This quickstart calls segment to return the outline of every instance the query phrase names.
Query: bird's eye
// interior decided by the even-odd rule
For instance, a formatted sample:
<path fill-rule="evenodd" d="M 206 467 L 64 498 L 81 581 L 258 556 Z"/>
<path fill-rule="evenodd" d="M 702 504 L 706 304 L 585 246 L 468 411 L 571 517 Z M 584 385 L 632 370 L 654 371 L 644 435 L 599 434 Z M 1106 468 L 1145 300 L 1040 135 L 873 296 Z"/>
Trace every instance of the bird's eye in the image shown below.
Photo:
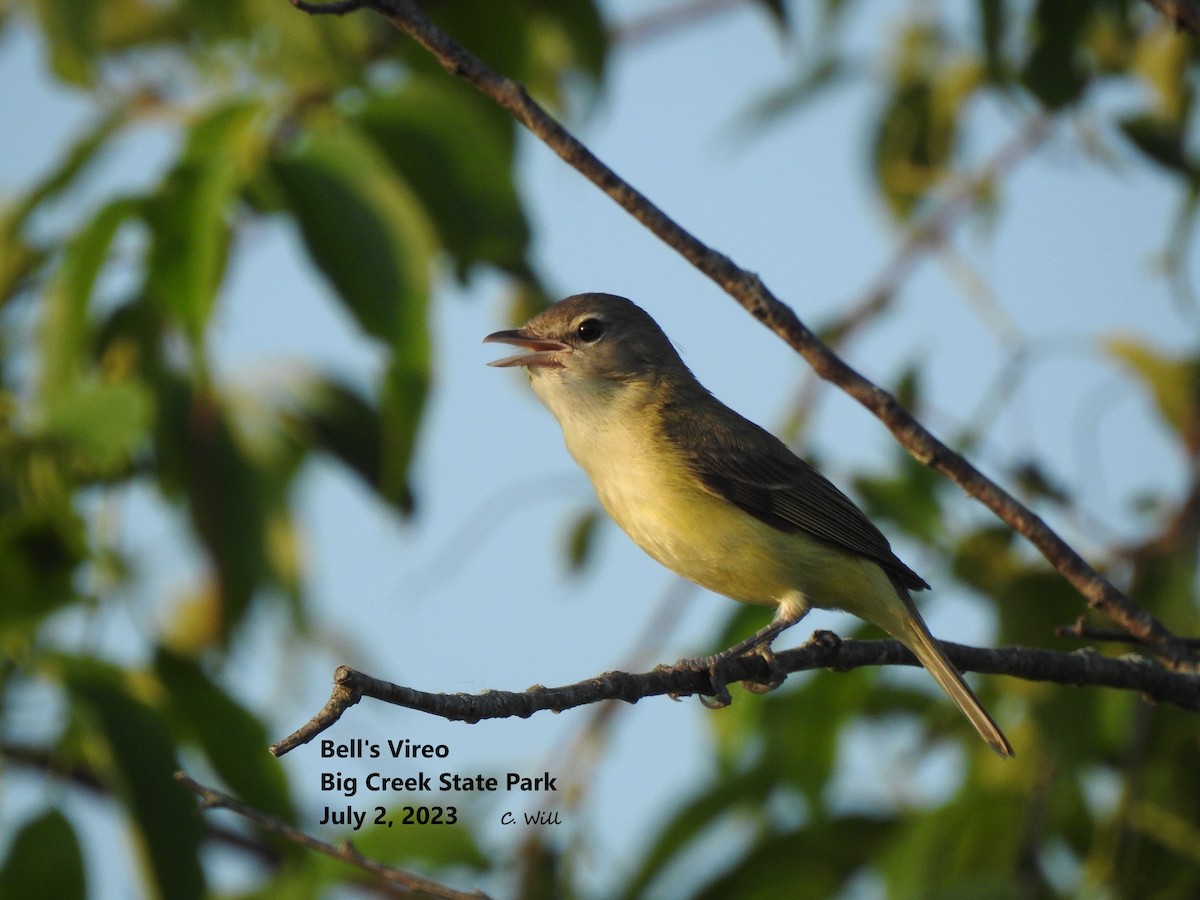
<path fill-rule="evenodd" d="M 604 331 L 604 325 L 599 319 L 591 318 L 587 318 L 580 322 L 576 327 L 576 334 L 579 339 L 586 343 L 591 343 L 597 341 L 602 335 Z"/>

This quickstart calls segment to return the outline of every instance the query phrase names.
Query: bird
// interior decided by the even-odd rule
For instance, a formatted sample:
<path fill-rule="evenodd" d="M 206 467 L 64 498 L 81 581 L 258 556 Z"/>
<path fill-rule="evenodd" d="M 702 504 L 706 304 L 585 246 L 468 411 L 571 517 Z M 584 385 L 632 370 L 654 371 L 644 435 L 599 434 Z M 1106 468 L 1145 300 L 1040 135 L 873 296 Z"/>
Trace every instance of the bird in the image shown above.
<path fill-rule="evenodd" d="M 555 302 L 518 329 L 489 333 L 483 342 L 508 344 L 522 351 L 488 363 L 496 367 L 524 367 L 534 393 L 558 421 L 569 453 L 588 476 L 603 508 L 640 548 L 667 568 L 702 587 L 744 603 L 776 607 L 771 623 L 722 653 L 679 663 L 709 672 L 718 705 L 730 702 L 720 666 L 744 652 L 761 654 L 776 673 L 764 690 L 781 683 L 770 647 L 777 636 L 815 608 L 844 610 L 884 630 L 908 647 L 983 738 L 1003 758 L 1015 755 L 1009 741 L 932 637 L 909 592 L 930 588 L 925 580 L 898 558 L 884 535 L 847 495 L 770 433 L 728 407 L 700 385 L 658 323 L 632 300 L 606 293 L 580 293 Z"/>

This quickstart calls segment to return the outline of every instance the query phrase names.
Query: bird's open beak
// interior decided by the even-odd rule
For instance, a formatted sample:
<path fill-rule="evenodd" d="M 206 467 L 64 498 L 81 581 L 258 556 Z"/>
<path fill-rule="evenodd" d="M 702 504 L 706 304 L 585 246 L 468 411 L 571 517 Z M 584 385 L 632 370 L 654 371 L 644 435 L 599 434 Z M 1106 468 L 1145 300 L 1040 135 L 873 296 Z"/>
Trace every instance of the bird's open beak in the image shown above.
<path fill-rule="evenodd" d="M 493 333 L 484 338 L 483 343 L 495 342 L 509 344 L 530 351 L 502 358 L 487 364 L 494 367 L 527 366 L 562 367 L 558 354 L 571 351 L 569 345 L 559 341 L 535 337 L 522 330 L 508 330 Z"/>

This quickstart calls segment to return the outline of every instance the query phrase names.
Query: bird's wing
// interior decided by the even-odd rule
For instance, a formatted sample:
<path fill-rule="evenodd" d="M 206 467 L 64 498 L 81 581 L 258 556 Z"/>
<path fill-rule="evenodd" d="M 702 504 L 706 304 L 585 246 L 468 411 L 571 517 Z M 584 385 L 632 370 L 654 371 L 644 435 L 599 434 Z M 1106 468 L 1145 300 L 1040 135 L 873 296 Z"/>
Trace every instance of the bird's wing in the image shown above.
<path fill-rule="evenodd" d="M 877 562 L 897 585 L 914 590 L 929 588 L 927 583 L 896 556 L 882 532 L 834 484 L 794 454 L 775 437 L 709 396 L 711 416 L 663 416 L 665 437 L 687 461 L 689 468 L 704 488 L 773 527 L 790 532 L 801 531 L 844 550 Z"/>

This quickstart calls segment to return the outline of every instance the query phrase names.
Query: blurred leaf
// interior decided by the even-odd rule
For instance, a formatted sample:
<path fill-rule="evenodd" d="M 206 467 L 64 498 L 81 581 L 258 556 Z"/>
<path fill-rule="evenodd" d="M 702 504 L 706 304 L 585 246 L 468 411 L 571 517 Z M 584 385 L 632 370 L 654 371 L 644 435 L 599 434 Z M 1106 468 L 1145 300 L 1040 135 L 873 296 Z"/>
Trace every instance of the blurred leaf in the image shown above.
<path fill-rule="evenodd" d="M 82 900 L 87 896 L 84 863 L 79 843 L 71 824 L 60 811 L 52 809 L 26 823 L 12 840 L 7 857 L 0 869 L 0 896 L 14 898 L 48 897 L 57 900 Z"/>
<path fill-rule="evenodd" d="M 1196 176 L 1185 149 L 1185 136 L 1179 124 L 1161 119 L 1152 114 L 1138 114 L 1119 121 L 1119 127 L 1138 149 L 1149 158 L 1170 171 L 1188 178 Z"/>
<path fill-rule="evenodd" d="M 597 528 L 602 519 L 599 508 L 591 507 L 575 518 L 569 529 L 566 543 L 568 570 L 574 574 L 582 572 L 591 559 Z"/>
<path fill-rule="evenodd" d="M 881 190 L 893 215 L 900 220 L 907 219 L 930 190 L 947 177 L 956 147 L 960 116 L 965 103 L 982 82 L 983 70 L 972 60 L 942 60 L 941 38 L 929 28 L 911 28 L 905 35 L 896 64 L 896 84 L 878 123 L 873 154 L 874 171 Z"/>
<path fill-rule="evenodd" d="M 1172 529 L 1162 538 L 1153 540 L 1139 548 L 1133 559 L 1135 566 L 1132 582 L 1128 588 L 1130 595 L 1159 618 L 1166 621 L 1186 621 L 1196 616 L 1197 555 L 1198 551 L 1194 529 Z"/>
<path fill-rule="evenodd" d="M 994 597 L 1000 594 L 1024 568 L 1014 549 L 1014 534 L 1008 527 L 996 525 L 979 528 L 967 534 L 959 541 L 951 566 L 952 573 L 959 580 L 983 593 Z"/>
<path fill-rule="evenodd" d="M 525 0 L 457 0 L 453 3 L 442 3 L 430 6 L 426 12 L 434 22 L 494 69 L 522 82 L 532 90 L 537 77 L 529 49 L 530 34 L 525 25 Z"/>
<path fill-rule="evenodd" d="M 15 508 L 0 514 L 0 595 L 5 599 L 0 605 L 0 627 L 28 627 L 64 605 L 77 599 L 76 570 L 86 558 L 87 548 L 83 522 L 73 509 L 47 504 L 31 508 Z"/>
<path fill-rule="evenodd" d="M 469 804 L 469 799 L 457 799 L 459 823 L 452 826 L 406 829 L 405 840 L 397 841 L 394 831 L 383 828 L 364 829 L 358 832 L 346 831 L 344 839 L 353 841 L 356 848 L 367 857 L 402 867 L 418 864 L 424 867 L 446 868 L 451 867 L 473 871 L 485 871 L 491 860 L 473 837 L 471 826 L 465 823 L 477 821 L 482 812 Z M 322 857 L 321 868 L 328 867 L 331 876 L 345 876 L 345 863 Z M 398 806 L 402 803 L 413 803 L 413 796 L 392 795 L 380 796 L 381 803 Z"/>
<path fill-rule="evenodd" d="M 199 859 L 202 825 L 191 794 L 172 777 L 179 766 L 168 730 L 158 714 L 126 691 L 119 669 L 86 657 L 63 658 L 66 686 L 76 707 L 83 711 L 90 726 L 84 751 L 106 770 L 114 793 L 128 805 L 148 858 L 159 896 L 184 899 L 204 896 L 204 878 Z"/>
<path fill-rule="evenodd" d="M 906 532 L 928 542 L 934 542 L 943 529 L 939 494 L 946 482 L 938 473 L 905 454 L 901 455 L 894 474 L 882 476 L 860 476 L 854 480 L 855 489 L 863 499 L 865 512 L 871 519 L 886 519 L 896 523 Z"/>
<path fill-rule="evenodd" d="M 50 440 L 65 443 L 75 468 L 86 478 L 111 476 L 128 468 L 134 453 L 148 436 L 153 410 L 151 394 L 143 385 L 134 382 L 112 383 L 81 381 L 73 390 L 61 392 L 48 404 L 45 431 Z"/>
<path fill-rule="evenodd" d="M 1019 462 L 1012 469 L 1011 476 L 1023 494 L 1033 498 L 1041 499 L 1060 506 L 1068 505 L 1072 500 L 1070 492 L 1035 459 L 1030 458 Z"/>
<path fill-rule="evenodd" d="M 531 0 L 530 6 L 533 13 L 530 17 L 528 29 L 534 44 L 534 58 L 545 66 L 547 77 L 557 76 L 564 77 L 570 72 L 583 72 L 597 83 L 603 76 L 608 48 L 608 33 L 596 2 L 592 0 Z"/>
<path fill-rule="evenodd" d="M 864 869 L 866 861 L 872 858 L 885 837 L 891 832 L 891 823 L 884 819 L 870 819 L 858 815 L 823 821 L 811 827 L 771 835 L 751 845 L 750 851 L 695 896 L 696 900 L 773 900 L 780 897 L 824 899 L 839 896 L 852 876 Z M 797 865 L 797 846 L 805 847 L 803 865 Z"/>
<path fill-rule="evenodd" d="M 398 175 L 417 194 L 437 228 L 440 241 L 454 257 L 461 278 L 473 262 L 492 263 L 518 275 L 524 271 L 529 232 L 512 179 L 513 153 L 512 122 L 477 93 L 440 75 L 408 79 L 398 94 L 369 103 L 355 119 L 386 155 Z"/>
<path fill-rule="evenodd" d="M 46 257 L 46 254 L 26 241 L 20 231 L 16 211 L 0 206 L 0 308 L 10 302 L 23 283 L 37 268 Z"/>
<path fill-rule="evenodd" d="M 457 0 L 453 3 L 431 5 L 426 11 L 436 23 L 496 70 L 519 81 L 545 104 L 562 105 L 561 84 L 568 74 L 582 73 L 599 80 L 607 51 L 607 34 L 595 3 L 591 0 Z"/>
<path fill-rule="evenodd" d="M 95 29 L 103 4 L 79 3 L 68 0 L 39 0 L 36 5 L 42 33 L 47 36 L 50 62 L 56 76 L 67 83 L 82 86 L 90 85 L 93 78 L 93 57 L 95 50 Z"/>
<path fill-rule="evenodd" d="M 1187 70 L 1193 40 L 1180 31 L 1173 29 L 1163 23 L 1156 29 L 1148 30 L 1137 43 L 1132 66 L 1154 93 L 1154 117 L 1160 121 L 1185 127 L 1194 90 L 1189 82 Z"/>
<path fill-rule="evenodd" d="M 122 197 L 107 204 L 67 243 L 61 263 L 44 297 L 45 313 L 41 330 L 41 391 L 46 398 L 52 399 L 69 387 L 85 369 L 89 320 L 89 308 L 96 279 L 108 259 L 112 243 L 119 228 L 141 211 L 140 201 Z"/>
<path fill-rule="evenodd" d="M 381 477 L 382 439 L 378 411 L 354 389 L 331 378 L 313 377 L 304 380 L 292 394 L 292 401 L 283 417 L 284 426 L 298 442 L 330 453 L 363 479 L 372 488 L 378 489 Z"/>
<path fill-rule="evenodd" d="M 788 9 L 784 0 L 754 0 L 758 5 L 766 11 L 780 31 L 786 33 L 789 29 L 790 25 Z"/>
<path fill-rule="evenodd" d="M 162 373 L 155 386 L 158 394 L 158 414 L 153 428 L 159 484 L 170 498 L 186 497 L 191 522 L 216 571 L 221 606 L 223 635 L 227 640 L 246 612 L 256 588 L 270 577 L 266 548 L 268 519 L 268 494 L 264 479 L 238 443 L 220 399 L 205 390 L 196 389 L 174 374 Z"/>
<path fill-rule="evenodd" d="M 1011 898 L 1023 884 L 1035 895 L 1049 896 L 1048 886 L 1036 878 L 1036 866 L 1020 866 L 1020 856 L 1024 851 L 1025 796 L 1023 792 L 977 785 L 975 790 L 938 809 L 914 817 L 907 828 L 892 833 L 887 847 L 879 857 L 890 897 L 937 898 Z M 978 818 L 977 810 L 987 809 L 986 823 Z"/>
<path fill-rule="evenodd" d="M 1112 337 L 1104 342 L 1105 351 L 1138 376 L 1151 393 L 1163 419 L 1194 451 L 1200 444 L 1200 361 L 1193 357 L 1173 357 L 1132 338 Z"/>
<path fill-rule="evenodd" d="M 429 378 L 424 358 L 415 361 L 400 348 L 392 357 L 380 390 L 380 419 L 382 450 L 379 489 L 382 496 L 405 513 L 412 513 L 415 503 L 409 478 L 409 469 L 416 443 L 419 424 L 429 386 Z"/>
<path fill-rule="evenodd" d="M 48 201 L 53 200 L 80 180 L 80 176 L 96 158 L 125 120 L 123 111 L 115 111 L 101 117 L 96 123 L 87 128 L 56 165 L 36 184 L 8 208 L 0 207 L 0 305 L 9 300 L 23 278 L 27 277 L 47 255 L 29 242 L 23 232 L 30 216 Z"/>
<path fill-rule="evenodd" d="M 261 111 L 254 101 L 228 103 L 205 116 L 191 127 L 183 155 L 146 206 L 146 219 L 153 237 L 148 265 L 147 292 L 177 320 L 193 345 L 199 347 L 224 274 L 234 210 L 239 193 L 261 163 L 265 152 L 265 138 L 260 125 Z"/>
<path fill-rule="evenodd" d="M 206 676 L 198 663 L 159 646 L 155 656 L 155 670 L 169 693 L 170 713 L 202 748 L 213 768 L 239 798 L 259 810 L 289 822 L 295 822 L 295 813 L 288 794 L 286 780 L 281 764 L 264 749 L 271 743 L 263 724 Z"/>
<path fill-rule="evenodd" d="M 397 348 L 408 348 L 413 365 L 427 365 L 427 333 L 426 308 L 433 249 L 430 227 L 418 200 L 392 169 L 385 158 L 358 129 L 345 123 L 311 133 L 274 164 L 274 172 L 298 221 L 310 255 L 364 331 Z"/>
<path fill-rule="evenodd" d="M 810 802 L 819 803 L 836 764 L 841 729 L 860 716 L 875 683 L 875 673 L 867 670 L 848 673 L 816 673 L 800 680 L 800 686 L 769 695 L 762 701 L 761 722 L 762 758 L 758 764 L 766 777 L 789 784 L 801 792 Z"/>
<path fill-rule="evenodd" d="M 711 783 L 693 799 L 681 807 L 653 841 L 646 846 L 642 854 L 639 867 L 617 896 L 629 900 L 649 895 L 648 890 L 669 865 L 707 832 L 717 826 L 721 819 L 739 810 L 755 815 L 761 815 L 762 805 L 771 787 L 771 783 L 758 769 L 746 776 L 729 778 Z"/>
<path fill-rule="evenodd" d="M 839 84 L 844 82 L 845 74 L 841 61 L 834 57 L 824 57 L 808 61 L 792 80 L 755 101 L 739 119 L 732 131 L 745 137 L 752 137 L 754 132 L 789 114 L 798 113 Z"/>
<path fill-rule="evenodd" d="M 892 391 L 895 398 L 900 405 L 913 414 L 919 415 L 921 402 L 924 394 L 923 373 L 919 365 L 909 364 L 902 371 L 900 377 Z"/>
<path fill-rule="evenodd" d="M 17 222 L 22 225 L 30 213 L 45 202 L 53 199 L 76 184 L 80 176 L 95 160 L 126 120 L 125 110 L 119 108 L 99 117 L 96 122 L 84 130 L 81 135 L 69 148 L 58 164 L 37 184 L 26 194 L 17 208 Z"/>
<path fill-rule="evenodd" d="M 1098 0 L 1077 0 L 1065 4 L 1057 0 L 1038 0 L 1035 13 L 1035 31 L 1032 49 L 1021 72 L 1021 82 L 1049 109 L 1058 109 L 1074 102 L 1079 98 L 1089 76 L 1080 61 L 1082 55 L 1080 45 Z"/>
<path fill-rule="evenodd" d="M 1007 68 L 1003 55 L 1008 13 L 1004 0 L 982 0 L 979 4 L 979 21 L 981 44 L 984 51 L 985 67 L 988 79 L 991 83 L 999 85 L 1007 81 Z"/>

